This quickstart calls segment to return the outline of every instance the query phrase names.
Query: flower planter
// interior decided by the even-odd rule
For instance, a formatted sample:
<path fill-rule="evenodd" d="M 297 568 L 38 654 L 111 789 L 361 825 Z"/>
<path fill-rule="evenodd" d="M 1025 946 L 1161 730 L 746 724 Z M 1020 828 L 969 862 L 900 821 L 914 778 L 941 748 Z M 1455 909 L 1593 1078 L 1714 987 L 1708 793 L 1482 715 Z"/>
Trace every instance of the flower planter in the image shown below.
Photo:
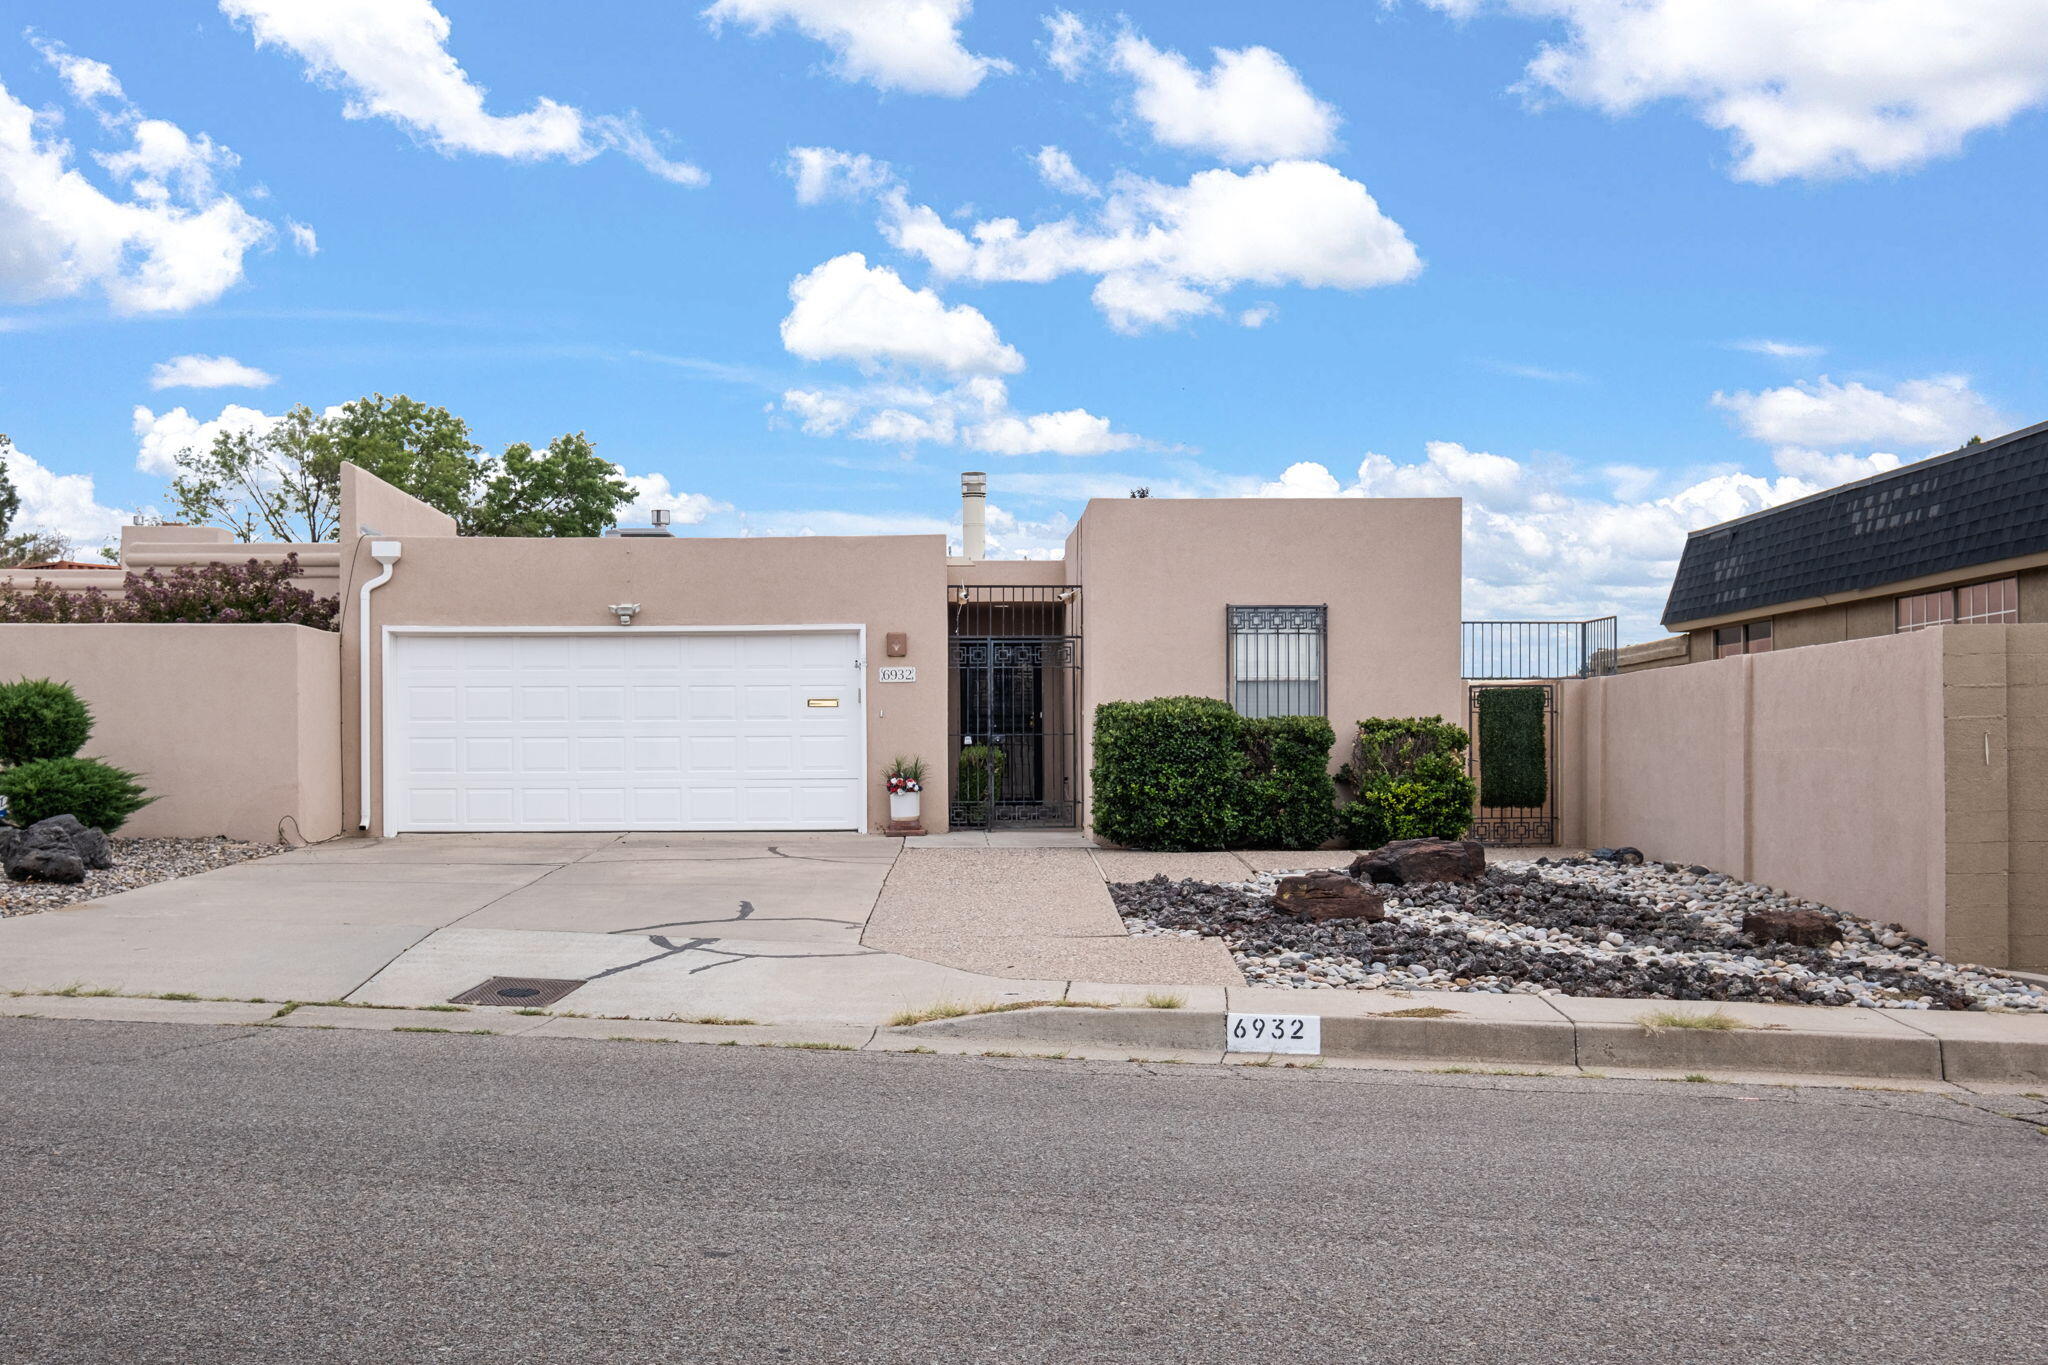
<path fill-rule="evenodd" d="M 913 822 L 918 820 L 920 815 L 921 792 L 916 792 L 890 793 L 889 800 L 890 817 L 893 822 Z"/>

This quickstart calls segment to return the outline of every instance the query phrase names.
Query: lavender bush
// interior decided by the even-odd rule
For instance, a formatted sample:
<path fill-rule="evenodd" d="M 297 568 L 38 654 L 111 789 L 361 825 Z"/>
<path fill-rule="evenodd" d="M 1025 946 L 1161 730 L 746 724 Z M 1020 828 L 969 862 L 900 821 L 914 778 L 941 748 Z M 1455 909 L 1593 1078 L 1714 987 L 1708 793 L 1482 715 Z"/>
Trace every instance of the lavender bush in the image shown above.
<path fill-rule="evenodd" d="M 125 574 L 123 595 L 116 598 L 97 588 L 65 590 L 38 579 L 29 589 L 0 581 L 0 623 L 293 623 L 321 630 L 337 630 L 338 599 L 324 598 L 291 583 L 300 570 L 295 553 L 280 560 L 268 564 L 252 559 L 241 565 L 212 564 L 196 567 L 179 567 L 166 576 L 153 569 Z"/>

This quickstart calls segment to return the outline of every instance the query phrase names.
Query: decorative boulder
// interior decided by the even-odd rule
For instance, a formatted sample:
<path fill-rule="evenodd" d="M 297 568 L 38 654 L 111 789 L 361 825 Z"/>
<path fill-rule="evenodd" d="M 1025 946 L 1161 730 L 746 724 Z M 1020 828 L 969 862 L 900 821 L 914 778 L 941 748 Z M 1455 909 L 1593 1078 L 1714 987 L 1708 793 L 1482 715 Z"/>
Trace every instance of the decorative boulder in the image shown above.
<path fill-rule="evenodd" d="M 48 820 L 18 832 L 10 842 L 4 857 L 4 871 L 12 880 L 78 883 L 84 880 L 85 864 L 68 833 Z"/>
<path fill-rule="evenodd" d="M 1468 882 L 1479 876 L 1485 869 L 1484 845 L 1472 840 L 1446 840 L 1425 838 L 1395 841 L 1358 857 L 1350 865 L 1350 875 L 1362 881 L 1384 884 L 1404 885 L 1428 882 Z"/>
<path fill-rule="evenodd" d="M 1386 894 L 1335 870 L 1283 877 L 1279 882 L 1273 896 L 1276 911 L 1292 917 L 1316 921 L 1340 919 L 1379 921 L 1385 918 Z"/>
<path fill-rule="evenodd" d="M 1742 933 L 1757 944 L 1780 942 L 1809 947 L 1826 947 L 1839 936 L 1834 919 L 1816 909 L 1761 908 L 1748 911 L 1742 917 Z"/>
<path fill-rule="evenodd" d="M 98 829 L 86 826 L 72 814 L 60 814 L 41 821 L 29 828 L 50 828 L 61 830 L 72 842 L 79 857 L 87 868 L 104 870 L 112 867 L 111 847 L 106 835 Z"/>

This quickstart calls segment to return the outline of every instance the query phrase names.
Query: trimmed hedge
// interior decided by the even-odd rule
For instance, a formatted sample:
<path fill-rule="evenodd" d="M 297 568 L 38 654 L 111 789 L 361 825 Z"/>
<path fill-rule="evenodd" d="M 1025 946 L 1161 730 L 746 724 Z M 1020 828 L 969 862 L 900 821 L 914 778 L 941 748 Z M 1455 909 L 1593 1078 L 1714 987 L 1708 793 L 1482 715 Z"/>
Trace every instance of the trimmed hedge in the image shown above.
<path fill-rule="evenodd" d="M 1231 846 L 1267 849 L 1315 849 L 1330 839 L 1336 828 L 1335 786 L 1327 764 L 1336 739 L 1332 726 L 1323 717 L 1285 716 L 1241 719 L 1246 769 L 1240 788 Z"/>
<path fill-rule="evenodd" d="M 24 679 L 0 685 L 0 768 L 43 759 L 70 757 L 78 752 L 90 735 L 92 724 L 90 710 L 69 685 L 46 679 Z"/>
<path fill-rule="evenodd" d="M 1351 848 L 1374 848 L 1396 839 L 1427 837 L 1460 839 L 1472 825 L 1475 788 L 1461 757 L 1469 742 L 1468 732 L 1437 717 L 1420 718 L 1374 718 L 1359 722 L 1351 761 L 1338 773 L 1338 781 L 1354 791 L 1353 799 L 1336 812 L 1340 834 Z"/>
<path fill-rule="evenodd" d="M 1169 697 L 1136 702 L 1106 702 L 1096 707 L 1092 775 L 1094 828 L 1101 837 L 1132 848 L 1162 851 L 1217 850 L 1232 845 L 1247 766 L 1243 742 L 1244 719 L 1226 702 L 1205 697 Z"/>
<path fill-rule="evenodd" d="M 1545 731 L 1547 704 L 1546 690 L 1538 687 L 1482 688 L 1477 697 L 1481 806 L 1541 808 L 1547 800 L 1548 769 Z"/>
<path fill-rule="evenodd" d="M 9 821 L 24 827 L 57 815 L 71 814 L 83 824 L 112 834 L 134 813 L 157 798 L 146 796 L 134 773 L 91 758 L 61 757 L 36 760 L 0 771 L 0 796 L 6 797 Z"/>

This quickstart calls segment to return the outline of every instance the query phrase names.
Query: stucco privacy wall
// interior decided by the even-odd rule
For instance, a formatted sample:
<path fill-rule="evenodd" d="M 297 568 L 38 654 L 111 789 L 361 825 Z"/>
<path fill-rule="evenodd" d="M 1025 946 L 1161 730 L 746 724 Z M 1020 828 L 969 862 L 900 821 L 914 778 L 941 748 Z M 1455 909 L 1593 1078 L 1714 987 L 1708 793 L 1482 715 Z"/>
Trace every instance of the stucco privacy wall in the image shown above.
<path fill-rule="evenodd" d="M 770 539 L 628 538 L 537 541 L 387 531 L 400 518 L 373 511 L 363 514 L 382 539 L 398 539 L 404 548 L 393 577 L 372 598 L 373 733 L 382 733 L 381 632 L 385 626 L 536 627 L 579 626 L 643 631 L 664 626 L 866 625 L 868 642 L 865 694 L 868 722 L 868 821 L 872 829 L 888 819 L 880 769 L 896 754 L 925 756 L 935 777 L 923 804 L 928 829 L 942 821 L 949 795 L 944 784 L 946 654 L 945 543 L 943 536 L 803 537 Z M 360 640 L 357 593 L 345 597 L 344 690 L 354 703 Z M 347 707 L 345 789 L 349 812 L 358 811 L 355 710 Z M 355 546 L 349 581 L 358 584 L 378 571 L 365 536 Z M 875 685 L 876 669 L 883 664 L 917 667 L 916 683 Z M 373 753 L 374 830 L 382 828 L 382 753 Z M 641 604 L 633 626 L 620 628 L 606 606 L 619 601 Z M 884 636 L 891 631 L 908 635 L 908 655 L 883 658 Z"/>
<path fill-rule="evenodd" d="M 1339 738 L 1333 764 L 1347 757 L 1353 725 L 1370 716 L 1460 715 L 1464 696 L 1460 679 L 1461 503 L 1459 499 L 1092 499 L 1067 544 L 1068 581 L 1084 585 L 1084 735 L 1099 702 L 1171 695 L 1228 696 L 1226 608 L 1231 605 L 1328 605 L 1327 711 Z M 1084 773 L 1092 761 L 1092 742 L 1082 756 Z"/>
<path fill-rule="evenodd" d="M 134 816 L 120 833 L 138 836 L 212 836 L 271 841 L 288 816 L 286 831 L 315 841 L 341 829 L 337 634 L 291 625 L 129 624 L 7 625 L 0 625 L 0 679 L 48 677 L 69 683 L 94 711 L 94 730 L 84 752 L 142 774 L 144 785 L 159 799 Z"/>
<path fill-rule="evenodd" d="M 1562 774 L 1567 843 L 1640 846 L 1650 857 L 1704 864 L 1875 919 L 1903 924 L 1952 956 L 1997 965 L 2042 965 L 2048 961 L 2048 625 L 1949 627 L 1564 684 Z"/>

